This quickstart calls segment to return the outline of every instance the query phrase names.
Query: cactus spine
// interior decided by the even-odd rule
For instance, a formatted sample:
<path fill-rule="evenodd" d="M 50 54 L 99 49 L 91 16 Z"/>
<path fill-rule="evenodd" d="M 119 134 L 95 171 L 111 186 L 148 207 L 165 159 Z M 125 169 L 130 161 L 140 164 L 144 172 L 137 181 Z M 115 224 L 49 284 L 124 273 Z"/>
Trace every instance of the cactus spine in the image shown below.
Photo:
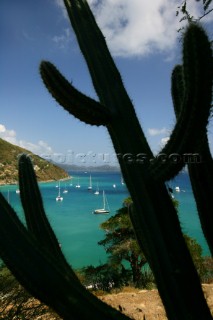
<path fill-rule="evenodd" d="M 123 175 L 134 204 L 134 208 L 131 212 L 131 217 L 139 243 L 143 250 L 154 272 L 159 291 L 167 312 L 168 318 L 172 320 L 204 319 L 208 320 L 212 318 L 204 297 L 198 276 L 183 237 L 176 211 L 165 187 L 164 182 L 178 173 L 182 166 L 171 166 L 167 169 L 156 161 L 152 164 L 135 162 L 130 165 L 121 155 L 119 161 Z M 154 157 L 141 128 L 132 104 L 123 85 L 121 77 L 112 59 L 103 36 L 96 23 L 90 8 L 85 0 L 64 0 L 70 20 L 77 37 L 79 45 L 87 63 L 100 103 L 92 101 L 74 89 L 50 63 L 43 62 L 40 67 L 41 75 L 45 84 L 50 92 L 65 109 L 87 123 L 99 125 L 106 125 L 113 143 L 116 153 L 123 155 L 128 153 L 133 154 L 145 153 L 149 158 Z M 52 233 L 48 234 L 49 227 L 46 220 L 42 221 L 43 211 L 39 214 L 40 223 L 47 225 L 41 228 L 48 240 L 48 248 L 39 248 L 40 239 L 34 219 L 30 216 L 29 221 L 34 225 L 28 232 L 20 226 L 16 217 L 16 222 L 6 222 L 7 212 L 11 210 L 6 205 L 6 211 L 2 210 L 4 223 L 8 223 L 7 230 L 12 230 L 17 238 L 20 232 L 24 238 L 15 254 L 20 255 L 21 246 L 27 246 L 25 252 L 31 249 L 33 262 L 39 263 L 41 276 L 39 284 L 33 292 L 31 285 L 32 274 L 29 270 L 26 277 L 23 271 L 23 267 L 20 262 L 17 270 L 16 262 L 4 248 L 5 245 L 10 253 L 11 243 L 6 245 L 3 241 L 0 245 L 5 260 L 17 276 L 29 290 L 49 304 L 66 319 L 88 319 L 89 315 L 95 319 L 106 319 L 109 312 L 108 319 L 126 319 L 124 316 L 99 303 L 96 298 L 90 296 L 82 287 L 57 252 L 57 258 L 51 253 L 56 249 Z M 202 133 L 207 123 L 209 114 L 208 100 L 211 95 L 211 86 L 212 76 L 202 63 L 203 59 L 211 62 L 211 52 L 207 37 L 201 28 L 196 25 L 191 25 L 186 32 L 184 44 L 184 87 L 183 102 L 180 115 L 169 142 L 164 152 L 188 152 L 187 146 L 192 145 L 192 151 L 196 146 L 192 128 L 201 121 L 200 126 Z M 60 289 L 60 298 L 51 293 L 52 287 L 50 275 L 45 282 L 46 289 L 45 294 L 41 294 L 43 279 L 46 275 L 46 266 L 50 267 L 50 263 L 54 264 L 51 270 L 56 278 L 54 283 L 56 287 Z M 80 313 L 78 301 L 86 304 L 87 312 Z M 24 163 L 23 173 L 30 171 L 29 163 Z M 201 75 L 203 80 L 208 75 L 205 89 L 199 79 Z M 65 272 L 67 282 L 63 282 L 63 289 L 60 285 Z M 201 101 L 205 100 L 203 110 L 199 110 Z M 199 46 L 199 40 L 204 48 L 203 56 Z M 29 185 L 35 186 L 35 180 L 30 180 Z M 37 190 L 33 197 L 38 197 Z M 23 195 L 24 203 L 28 201 Z M 5 210 L 5 204 L 2 199 L 3 208 Z M 28 204 L 24 205 L 28 212 Z M 195 295 L 197 303 L 193 303 Z M 23 186 L 23 193 L 27 192 Z M 61 265 L 64 273 L 60 271 Z M 125 133 L 131 132 L 131 136 Z M 10 229 L 9 223 L 13 223 Z M 93 112 L 89 112 L 90 107 Z"/>

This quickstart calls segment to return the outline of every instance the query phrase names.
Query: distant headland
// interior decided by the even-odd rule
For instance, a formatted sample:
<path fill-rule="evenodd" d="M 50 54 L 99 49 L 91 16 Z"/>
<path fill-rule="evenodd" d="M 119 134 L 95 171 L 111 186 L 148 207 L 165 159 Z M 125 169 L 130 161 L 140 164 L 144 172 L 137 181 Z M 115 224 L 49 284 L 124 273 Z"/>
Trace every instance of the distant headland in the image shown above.
<path fill-rule="evenodd" d="M 25 149 L 12 144 L 0 138 L 0 185 L 11 184 L 17 184 L 18 180 L 18 159 L 20 155 L 24 153 L 29 155 L 31 157 L 34 168 L 37 178 L 39 182 L 53 181 L 63 179 L 68 179 L 69 175 L 67 171 L 57 165 L 45 160 L 37 155 L 33 154 L 32 152 Z"/>

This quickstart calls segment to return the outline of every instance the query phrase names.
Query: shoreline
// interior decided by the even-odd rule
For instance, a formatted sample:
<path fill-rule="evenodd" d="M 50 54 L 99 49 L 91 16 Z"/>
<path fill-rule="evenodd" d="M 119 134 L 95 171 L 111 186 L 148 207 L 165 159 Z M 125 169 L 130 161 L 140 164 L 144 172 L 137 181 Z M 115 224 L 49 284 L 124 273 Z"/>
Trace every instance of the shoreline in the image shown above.
<path fill-rule="evenodd" d="M 64 181 L 73 179 L 73 177 L 71 176 L 68 177 L 60 179 L 54 179 L 42 181 L 36 181 L 39 183 L 43 183 L 41 184 L 46 183 L 57 181 L 61 180 L 59 181 Z M 17 182 L 5 183 L 0 181 L 0 187 L 5 186 L 17 186 L 20 184 Z"/>

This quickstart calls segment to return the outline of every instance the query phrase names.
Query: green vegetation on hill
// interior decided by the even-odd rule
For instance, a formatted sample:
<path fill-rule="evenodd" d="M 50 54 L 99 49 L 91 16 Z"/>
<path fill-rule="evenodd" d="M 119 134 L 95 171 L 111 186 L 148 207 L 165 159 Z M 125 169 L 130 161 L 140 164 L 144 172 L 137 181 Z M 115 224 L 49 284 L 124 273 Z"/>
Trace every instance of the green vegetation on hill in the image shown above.
<path fill-rule="evenodd" d="M 18 159 L 19 155 L 25 153 L 30 155 L 34 165 L 34 170 L 35 170 L 38 181 L 44 181 L 64 179 L 69 177 L 67 172 L 61 168 L 47 161 L 27 150 L 20 147 L 14 145 L 0 138 L 0 184 L 13 184 L 17 183 L 18 177 Z"/>

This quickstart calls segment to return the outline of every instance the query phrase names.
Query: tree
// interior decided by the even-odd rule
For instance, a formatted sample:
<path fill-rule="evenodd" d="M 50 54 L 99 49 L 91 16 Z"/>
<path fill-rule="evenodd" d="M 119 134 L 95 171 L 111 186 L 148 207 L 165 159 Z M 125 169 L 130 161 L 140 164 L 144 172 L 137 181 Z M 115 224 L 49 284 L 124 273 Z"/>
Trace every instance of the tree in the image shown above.
<path fill-rule="evenodd" d="M 108 263 L 104 264 L 96 267 L 94 266 L 88 266 L 78 271 L 78 276 L 81 281 L 87 288 L 87 289 L 91 289 L 93 291 L 99 290 L 108 292 L 115 288 L 118 289 L 128 284 L 130 276 L 130 272 L 124 268 L 125 267 L 115 265 L 111 265 Z"/>
<path fill-rule="evenodd" d="M 146 275 L 146 271 L 143 272 L 143 267 L 148 263 L 142 251 L 137 242 L 132 224 L 130 218 L 129 213 L 130 207 L 132 204 L 132 200 L 130 197 L 125 199 L 123 203 L 123 207 L 119 209 L 115 215 L 111 217 L 106 221 L 101 224 L 101 227 L 106 233 L 105 239 L 99 241 L 99 244 L 104 246 L 106 251 L 109 255 L 109 259 L 108 264 L 114 267 L 117 266 L 124 268 L 122 262 L 125 261 L 129 262 L 131 270 L 133 285 L 146 287 L 147 283 Z M 202 255 L 202 248 L 197 242 L 197 241 L 186 234 L 184 234 L 184 238 L 193 260 L 194 264 L 201 279 L 205 279 L 210 269 L 205 266 L 205 260 Z M 175 198 L 172 198 L 173 203 L 178 211 L 179 203 Z M 100 269 L 96 269 L 97 274 Z M 152 280 L 154 283 L 154 278 Z"/>
<path fill-rule="evenodd" d="M 144 255 L 137 242 L 132 224 L 129 217 L 128 206 L 124 206 L 118 210 L 116 214 L 108 219 L 108 220 L 101 224 L 101 228 L 106 231 L 106 236 L 104 240 L 99 241 L 99 244 L 104 246 L 106 251 L 109 255 L 109 263 L 112 265 L 121 265 L 124 260 L 129 262 L 132 273 L 132 280 L 135 285 L 139 285 L 142 277 L 142 267 L 147 264 L 147 260 Z M 126 203 L 129 201 L 125 199 Z"/>

